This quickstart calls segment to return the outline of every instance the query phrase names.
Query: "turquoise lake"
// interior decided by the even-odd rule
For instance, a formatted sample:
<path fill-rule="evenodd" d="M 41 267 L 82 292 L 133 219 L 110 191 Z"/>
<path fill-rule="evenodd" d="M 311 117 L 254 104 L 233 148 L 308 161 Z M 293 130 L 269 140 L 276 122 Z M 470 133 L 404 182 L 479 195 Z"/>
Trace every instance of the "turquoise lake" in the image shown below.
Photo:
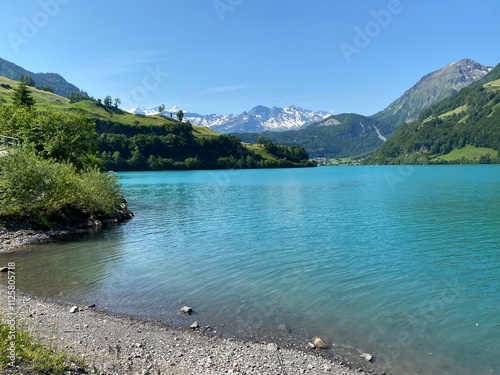
<path fill-rule="evenodd" d="M 375 355 L 375 364 L 390 374 L 500 374 L 500 166 L 478 166 L 386 167 L 325 167 L 306 169 L 125 173 L 119 174 L 130 209 L 137 215 L 131 222 L 73 240 L 34 246 L 1 257 L 16 262 L 18 286 L 26 292 L 75 303 L 94 303 L 113 312 L 185 326 L 196 320 L 202 325 L 211 325 L 219 334 L 257 340 L 280 339 L 279 323 L 290 327 L 292 340 L 304 348 L 310 336 L 321 335 L 331 344 L 330 352 L 358 356 L 357 350 Z M 182 317 L 178 310 L 184 305 L 194 306 L 196 314 L 190 317 Z"/>

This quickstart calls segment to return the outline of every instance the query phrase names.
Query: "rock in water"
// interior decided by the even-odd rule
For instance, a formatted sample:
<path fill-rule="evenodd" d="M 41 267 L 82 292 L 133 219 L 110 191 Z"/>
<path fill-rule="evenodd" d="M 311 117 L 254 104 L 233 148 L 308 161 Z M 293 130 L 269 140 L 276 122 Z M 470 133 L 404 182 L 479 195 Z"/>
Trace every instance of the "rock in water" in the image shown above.
<path fill-rule="evenodd" d="M 316 336 L 311 340 L 311 344 L 317 349 L 326 349 L 329 347 L 321 337 Z"/>
<path fill-rule="evenodd" d="M 198 323 L 198 322 L 195 321 L 193 324 L 191 324 L 190 328 L 193 329 L 198 329 L 200 327 Z"/>
<path fill-rule="evenodd" d="M 181 312 L 185 314 L 191 314 L 193 310 L 192 307 L 185 306 L 181 308 Z"/>
<path fill-rule="evenodd" d="M 367 353 L 363 353 L 362 355 L 361 353 L 361 357 L 362 357 L 369 362 L 371 362 L 372 361 L 374 357 L 371 355 Z"/>
<path fill-rule="evenodd" d="M 290 333 L 290 329 L 284 324 L 281 324 L 278 326 L 278 330 L 282 333 L 288 334 Z"/>

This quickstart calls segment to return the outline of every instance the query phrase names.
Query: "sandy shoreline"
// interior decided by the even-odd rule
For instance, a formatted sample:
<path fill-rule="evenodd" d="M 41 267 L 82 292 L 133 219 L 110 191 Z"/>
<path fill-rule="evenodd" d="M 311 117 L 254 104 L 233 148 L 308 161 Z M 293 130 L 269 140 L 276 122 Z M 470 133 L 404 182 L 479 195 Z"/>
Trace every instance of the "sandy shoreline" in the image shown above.
<path fill-rule="evenodd" d="M 179 375 L 220 374 L 321 374 L 350 375 L 364 373 L 356 364 L 341 363 L 341 359 L 328 358 L 317 350 L 304 351 L 282 348 L 271 342 L 251 343 L 221 337 L 202 329 L 192 330 L 173 328 L 161 323 L 142 321 L 127 317 L 112 315 L 93 307 L 79 307 L 79 311 L 70 313 L 71 305 L 54 302 L 18 293 L 16 300 L 16 315 L 17 323 L 26 328 L 44 343 L 63 350 L 70 354 L 83 357 L 95 373 L 116 374 L 174 374 Z M 2 276 L 0 296 L 2 314 L 6 314 L 7 310 L 6 278 Z M 379 373 L 369 369 L 367 373 Z"/>

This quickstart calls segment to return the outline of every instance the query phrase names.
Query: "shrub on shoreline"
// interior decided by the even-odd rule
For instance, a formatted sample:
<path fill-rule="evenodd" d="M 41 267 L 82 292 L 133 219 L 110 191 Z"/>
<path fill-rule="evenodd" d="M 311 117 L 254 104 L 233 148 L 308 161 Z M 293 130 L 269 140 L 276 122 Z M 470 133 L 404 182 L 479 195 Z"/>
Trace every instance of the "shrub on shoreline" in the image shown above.
<path fill-rule="evenodd" d="M 110 174 L 104 174 L 95 168 L 89 168 L 79 171 L 69 162 L 57 162 L 53 159 L 42 159 L 30 145 L 25 145 L 10 151 L 8 155 L 0 158 L 0 216 L 11 222 L 25 222 L 37 227 L 50 228 L 55 222 L 66 221 L 68 212 L 75 217 L 89 217 L 93 215 L 105 216 L 115 214 L 118 210 L 123 199 L 120 187 L 117 183 L 117 177 Z"/>
<path fill-rule="evenodd" d="M 95 123 L 87 119 L 83 114 L 58 112 L 51 109 L 38 110 L 25 108 L 18 108 L 10 106 L 0 106 L 0 135 L 18 138 L 24 144 L 32 144 L 39 156 L 48 159 L 53 159 L 59 162 L 68 162 L 80 169 L 101 163 L 93 157 L 97 151 L 97 134 L 95 130 Z"/>

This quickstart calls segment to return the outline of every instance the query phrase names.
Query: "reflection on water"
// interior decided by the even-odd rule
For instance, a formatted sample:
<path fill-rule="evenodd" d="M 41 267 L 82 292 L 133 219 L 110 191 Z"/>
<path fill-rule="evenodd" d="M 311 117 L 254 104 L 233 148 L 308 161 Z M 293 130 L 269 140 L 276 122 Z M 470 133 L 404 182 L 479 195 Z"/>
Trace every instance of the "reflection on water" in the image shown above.
<path fill-rule="evenodd" d="M 225 333 L 249 337 L 276 336 L 278 324 L 286 324 L 298 342 L 305 343 L 308 337 L 319 334 L 331 342 L 375 354 L 379 365 L 395 373 L 448 374 L 495 374 L 500 367 L 500 301 L 500 168 L 496 166 L 415 168 L 394 184 L 387 181 L 387 175 L 399 173 L 392 167 L 212 172 L 125 173 L 121 175 L 125 193 L 136 218 L 131 222 L 75 240 L 33 247 L 9 256 L 18 263 L 19 287 L 36 294 L 81 303 L 95 303 L 116 312 L 185 325 L 190 323 L 179 314 L 179 307 L 185 304 L 195 306 L 198 322 L 217 327 Z"/>

